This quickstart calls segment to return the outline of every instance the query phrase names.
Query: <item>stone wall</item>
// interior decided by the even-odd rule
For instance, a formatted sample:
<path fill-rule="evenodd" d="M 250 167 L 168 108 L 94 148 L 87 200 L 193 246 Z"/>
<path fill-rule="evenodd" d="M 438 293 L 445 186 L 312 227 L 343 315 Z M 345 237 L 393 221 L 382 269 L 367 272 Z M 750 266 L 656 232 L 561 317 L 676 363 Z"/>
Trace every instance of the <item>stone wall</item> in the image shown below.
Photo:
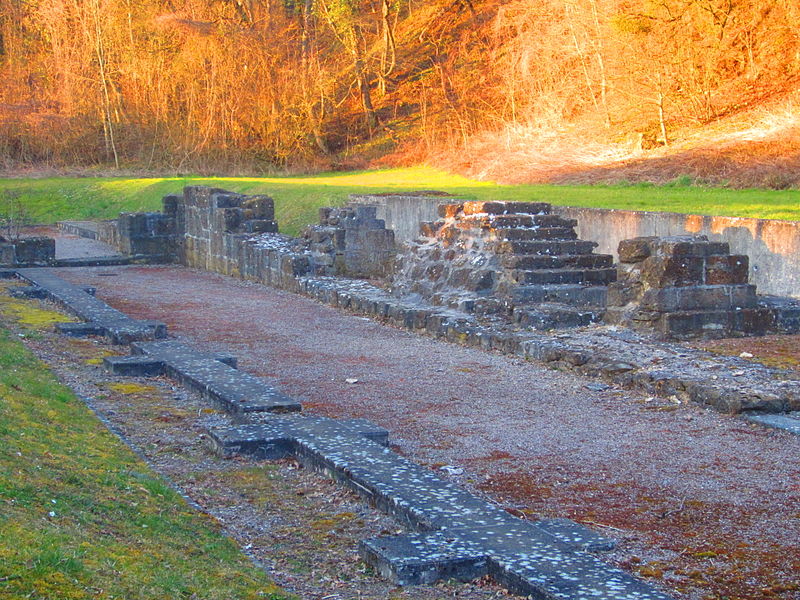
<path fill-rule="evenodd" d="M 354 194 L 349 197 L 352 204 L 364 204 L 376 207 L 376 218 L 383 220 L 387 227 L 394 231 L 395 239 L 398 244 L 414 240 L 418 237 L 420 229 L 420 223 L 424 221 L 433 221 L 438 217 L 437 210 L 439 205 L 445 203 L 456 203 L 466 200 L 457 198 L 444 192 L 425 191 L 423 192 L 372 194 Z"/>
<path fill-rule="evenodd" d="M 605 321 L 614 324 L 620 324 L 636 329 L 651 330 L 671 338 L 726 337 L 737 335 L 764 335 L 773 325 L 773 310 L 759 305 L 755 285 L 748 284 L 748 256 L 732 255 L 726 242 L 710 242 L 705 236 L 636 237 L 619 243 L 620 262 L 618 266 L 619 280 L 610 286 Z"/>
<path fill-rule="evenodd" d="M 582 239 L 598 242 L 597 252 L 616 256 L 617 248 L 622 240 L 647 236 L 706 235 L 710 241 L 728 242 L 733 253 L 750 256 L 749 274 L 750 282 L 758 286 L 760 293 L 800 298 L 800 222 L 749 218 L 717 217 L 668 213 L 585 208 L 558 206 L 558 214 L 578 221 L 577 234 Z M 413 239 L 416 235 L 412 228 L 413 224 L 436 219 L 438 206 L 444 199 L 433 195 L 408 196 L 398 195 L 352 196 L 355 202 L 371 204 L 377 206 L 377 217 L 384 220 L 388 228 L 395 230 L 398 243 Z"/>
<path fill-rule="evenodd" d="M 164 198 L 164 214 L 175 219 L 177 235 L 179 239 L 178 256 L 183 263 L 189 266 L 235 275 L 240 274 L 242 242 L 256 233 L 277 232 L 278 228 L 274 218 L 274 201 L 268 196 L 247 196 L 205 186 L 187 186 L 182 196 L 168 196 Z"/>
<path fill-rule="evenodd" d="M 174 216 L 160 213 L 149 212 L 147 213 L 121 213 L 116 223 L 116 227 L 110 227 L 106 225 L 98 229 L 98 239 L 111 244 L 121 252 L 129 255 L 162 256 L 167 263 L 173 260 L 177 252 L 177 241 L 176 222 Z"/>
<path fill-rule="evenodd" d="M 440 204 L 438 221 L 422 223 L 418 239 L 404 244 L 404 250 L 398 257 L 391 289 L 399 296 L 417 296 L 428 302 L 479 314 L 504 314 L 518 324 L 543 329 L 585 325 L 601 319 L 606 297 L 606 285 L 617 277 L 610 256 L 593 254 L 596 243 L 576 239 L 575 221 L 551 213 L 551 206 L 545 203 L 468 201 L 455 204 Z"/>
<path fill-rule="evenodd" d="M 319 224 L 307 228 L 303 233 L 303 237 L 308 243 L 314 274 L 321 275 L 373 278 L 385 278 L 391 273 L 395 252 L 395 240 L 394 231 L 386 229 L 384 221 L 376 218 L 376 207 L 367 205 L 348 206 L 340 208 L 321 207 Z"/>
<path fill-rule="evenodd" d="M 174 219 L 178 243 L 177 252 L 180 262 L 190 266 L 266 282 L 309 272 L 321 275 L 374 278 L 386 277 L 390 271 L 394 256 L 394 233 L 386 229 L 383 222 L 375 218 L 375 208 L 365 206 L 320 209 L 320 224 L 308 228 L 300 239 L 276 235 L 278 228 L 274 218 L 274 202 L 269 196 L 247 196 L 209 187 L 186 187 L 182 196 L 167 196 L 164 200 L 164 215 Z"/>
<path fill-rule="evenodd" d="M 47 237 L 32 237 L 9 241 L 0 241 L 0 265 L 5 266 L 19 266 L 23 265 L 32 266 L 45 266 L 51 264 L 55 259 L 55 239 Z"/>

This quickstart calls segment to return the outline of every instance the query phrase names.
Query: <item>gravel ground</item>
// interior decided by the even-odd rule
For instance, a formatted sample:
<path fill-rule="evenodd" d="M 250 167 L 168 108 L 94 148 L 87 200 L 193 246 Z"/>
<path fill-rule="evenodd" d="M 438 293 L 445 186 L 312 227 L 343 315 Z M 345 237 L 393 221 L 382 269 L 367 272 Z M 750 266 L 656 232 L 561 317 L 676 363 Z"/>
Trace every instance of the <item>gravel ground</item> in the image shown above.
<path fill-rule="evenodd" d="M 365 417 L 389 429 L 397 450 L 430 467 L 454 466 L 464 471 L 453 477 L 525 518 L 569 517 L 618 536 L 622 544 L 608 558 L 664 586 L 678 598 L 709 599 L 800 598 L 800 459 L 800 437 L 750 424 L 738 418 L 612 388 L 598 393 L 590 388 L 597 382 L 510 358 L 420 337 L 340 312 L 292 294 L 208 273 L 171 266 L 60 269 L 58 273 L 74 282 L 98 287 L 98 296 L 132 316 L 164 320 L 172 333 L 188 343 L 238 354 L 241 369 L 265 377 L 288 394 L 302 401 L 307 412 L 337 417 Z"/>
<path fill-rule="evenodd" d="M 360 539 L 404 532 L 391 518 L 365 505 L 359 497 L 330 480 L 304 469 L 294 460 L 259 462 L 242 457 L 223 459 L 210 452 L 205 434 L 207 427 L 230 424 L 228 416 L 210 408 L 205 401 L 164 378 L 122 378 L 111 375 L 101 367 L 102 357 L 119 352 L 102 338 L 68 339 L 55 333 L 24 335 L 23 342 L 92 408 L 123 440 L 199 509 L 212 516 L 241 548 L 286 590 L 308 600 L 439 600 L 454 598 L 465 600 L 489 600 L 507 597 L 506 591 L 486 579 L 464 584 L 446 581 L 435 585 L 399 588 L 377 576 L 359 560 L 357 549 Z M 0 281 L 0 293 L 10 284 Z"/>

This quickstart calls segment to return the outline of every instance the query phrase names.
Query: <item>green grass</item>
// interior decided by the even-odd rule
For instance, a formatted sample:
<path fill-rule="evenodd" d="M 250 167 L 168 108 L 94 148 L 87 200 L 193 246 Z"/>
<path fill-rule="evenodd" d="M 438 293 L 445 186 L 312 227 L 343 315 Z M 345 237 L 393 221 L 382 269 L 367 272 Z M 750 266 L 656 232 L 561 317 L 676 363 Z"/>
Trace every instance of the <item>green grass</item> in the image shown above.
<path fill-rule="evenodd" d="M 488 182 L 478 182 L 425 167 L 414 167 L 390 170 L 263 178 L 236 177 L 220 178 L 187 177 L 175 178 L 84 178 L 12 179 L 0 180 L 0 190 L 19 190 L 29 211 L 38 223 L 52 223 L 59 220 L 113 218 L 121 211 L 159 210 L 161 196 L 180 191 L 184 185 L 210 185 L 244 193 L 265 193 L 275 197 L 277 218 L 282 231 L 294 235 L 305 225 L 315 222 L 318 207 L 342 204 L 350 193 L 431 189 L 444 190 L 466 198 L 508 200 L 538 200 L 563 205 L 793 220 L 800 220 L 800 190 L 737 190 L 690 185 L 686 178 L 679 178 L 673 185 L 659 186 L 648 185 L 580 186 L 529 185 L 504 186 Z"/>
<path fill-rule="evenodd" d="M 190 508 L 183 499 L 116 437 L 11 334 L 0 324 L 0 598 L 71 599 L 175 599 L 180 598 L 225 599 L 288 598 L 223 535 L 211 518 Z"/>

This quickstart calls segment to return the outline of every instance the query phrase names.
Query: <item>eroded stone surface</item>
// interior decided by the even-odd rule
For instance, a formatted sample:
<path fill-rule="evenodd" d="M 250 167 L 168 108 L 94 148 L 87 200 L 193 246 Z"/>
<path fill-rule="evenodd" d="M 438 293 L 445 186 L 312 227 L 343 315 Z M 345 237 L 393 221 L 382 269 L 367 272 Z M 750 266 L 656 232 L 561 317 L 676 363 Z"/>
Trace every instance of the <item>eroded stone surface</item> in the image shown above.
<path fill-rule="evenodd" d="M 161 322 L 136 320 L 113 308 L 95 297 L 84 289 L 67 282 L 60 278 L 48 269 L 33 268 L 16 270 L 19 276 L 42 290 L 46 296 L 60 304 L 69 312 L 86 322 L 86 324 L 64 324 L 60 325 L 63 332 L 78 335 L 94 334 L 100 332 L 116 344 L 126 344 L 133 341 L 157 339 L 166 337 L 166 326 Z"/>
<path fill-rule="evenodd" d="M 107 368 L 116 374 L 146 376 L 165 374 L 199 393 L 227 412 L 233 413 L 270 412 L 292 412 L 301 410 L 300 403 L 282 394 L 263 381 L 236 369 L 236 358 L 226 355 L 199 353 L 174 339 L 155 342 L 138 342 L 131 345 L 133 355 L 129 357 L 107 357 L 104 361 Z"/>
<path fill-rule="evenodd" d="M 363 496 L 371 503 L 423 533 L 366 540 L 361 545 L 362 556 L 384 575 L 403 585 L 433 582 L 447 577 L 467 580 L 489 574 L 513 592 L 545 598 L 581 598 L 648 600 L 667 600 L 667 596 L 620 570 L 608 565 L 583 550 L 610 548 L 612 541 L 563 518 L 534 523 L 522 521 L 496 506 L 488 503 L 370 440 L 379 437 L 384 442 L 384 431 L 360 420 L 340 421 L 315 417 L 291 418 L 269 418 L 266 423 L 211 430 L 210 435 L 217 450 L 223 454 L 242 453 L 264 458 L 280 458 L 293 455 L 310 467 L 326 473 Z"/>
<path fill-rule="evenodd" d="M 473 202 L 440 205 L 438 221 L 420 224 L 420 238 L 408 244 L 397 260 L 391 287 L 395 296 L 418 296 L 429 303 L 476 313 L 504 315 L 518 324 L 536 329 L 547 329 L 585 325 L 600 319 L 605 301 L 605 285 L 617 278 L 611 256 L 592 254 L 596 243 L 578 240 L 574 230 L 576 222 L 551 213 L 550 204 L 515 202 Z"/>
<path fill-rule="evenodd" d="M 639 237 L 619 243 L 619 281 L 610 286 L 605 322 L 654 331 L 664 336 L 677 338 L 708 337 L 725 337 L 733 335 L 762 335 L 775 326 L 776 311 L 759 304 L 755 286 L 748 284 L 748 256 L 731 255 L 727 243 L 709 241 L 706 236 Z"/>

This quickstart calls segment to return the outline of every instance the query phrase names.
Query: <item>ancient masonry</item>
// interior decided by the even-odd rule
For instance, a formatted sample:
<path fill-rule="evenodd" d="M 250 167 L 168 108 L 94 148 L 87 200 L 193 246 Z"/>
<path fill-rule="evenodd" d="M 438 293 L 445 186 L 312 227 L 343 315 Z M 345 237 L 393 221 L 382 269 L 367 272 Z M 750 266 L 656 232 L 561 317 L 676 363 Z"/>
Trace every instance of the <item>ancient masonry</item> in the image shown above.
<path fill-rule="evenodd" d="M 357 206 L 341 208 L 320 208 L 320 223 L 305 230 L 303 236 L 308 242 L 308 249 L 311 255 L 310 264 L 315 275 L 385 278 L 391 274 L 390 267 L 395 254 L 395 244 L 393 231 L 386 229 L 384 221 L 376 219 L 376 208 L 371 206 Z"/>
<path fill-rule="evenodd" d="M 148 251 L 180 263 L 244 278 L 312 297 L 321 302 L 450 341 L 539 361 L 554 367 L 601 378 L 621 386 L 640 388 L 651 394 L 709 405 L 728 413 L 748 413 L 752 419 L 763 418 L 753 413 L 788 413 L 790 417 L 800 412 L 800 383 L 786 373 L 732 357 L 721 357 L 654 339 L 654 334 L 674 338 L 755 333 L 788 333 L 800 331 L 800 301 L 755 296 L 755 289 L 744 281 L 743 257 L 729 255 L 724 244 L 712 244 L 703 237 L 625 242 L 622 249 L 625 262 L 612 270 L 610 256 L 592 253 L 595 243 L 576 239 L 574 221 L 553 215 L 549 205 L 541 203 L 460 202 L 444 204 L 439 221 L 423 224 L 421 236 L 404 250 L 390 247 L 394 236 L 375 215 L 374 207 L 361 205 L 320 211 L 320 222 L 297 239 L 275 233 L 273 200 L 265 196 L 249 197 L 204 187 L 186 187 L 182 196 L 166 196 L 164 213 L 138 222 L 126 215 L 124 221 L 148 225 L 119 227 L 118 246 L 143 247 L 123 240 L 132 235 L 150 238 Z M 562 329 L 603 319 L 612 326 Z M 96 227 L 96 236 L 114 238 L 107 222 Z M 83 222 L 62 225 L 74 233 L 89 226 Z M 778 424 L 780 414 L 772 416 L 768 424 Z M 175 231 L 173 238 L 156 232 Z"/>
<path fill-rule="evenodd" d="M 20 266 L 45 266 L 53 263 L 55 259 L 55 242 L 52 238 L 44 237 L 36 237 L 24 238 L 12 241 L 7 241 L 0 235 L 0 265 L 11 267 Z"/>
<path fill-rule="evenodd" d="M 619 282 L 611 285 L 605 318 L 606 322 L 641 329 L 652 329 L 673 337 L 692 337 L 699 332 L 712 333 L 719 338 L 741 333 L 761 335 L 768 331 L 775 317 L 768 306 L 759 306 L 755 285 L 748 285 L 748 256 L 730 254 L 729 244 L 722 242 L 710 242 L 703 236 L 676 236 L 660 238 L 650 237 L 625 240 L 619 244 Z"/>
<path fill-rule="evenodd" d="M 439 207 L 440 221 L 421 224 L 421 237 L 408 245 L 408 251 L 398 257 L 392 288 L 397 296 L 417 295 L 435 305 L 442 305 L 479 315 L 496 314 L 508 317 L 517 325 L 542 329 L 585 325 L 602 319 L 608 284 L 617 278 L 611 255 L 593 254 L 596 243 L 578 240 L 574 229 L 577 223 L 553 214 L 550 204 L 519 202 L 464 202 L 457 204 L 444 204 Z"/>
<path fill-rule="evenodd" d="M 142 375 L 166 374 L 197 391 L 222 408 L 235 415 L 246 424 L 212 430 L 209 434 L 218 452 L 225 454 L 242 453 L 262 458 L 277 458 L 291 455 L 353 489 L 377 507 L 389 513 L 419 533 L 362 541 L 361 555 L 381 573 L 399 584 L 430 583 L 447 577 L 467 580 L 489 574 L 511 591 L 544 599 L 669 600 L 668 596 L 627 573 L 603 562 L 593 553 L 613 547 L 613 542 L 567 519 L 554 519 L 533 523 L 520 520 L 496 506 L 478 498 L 387 449 L 388 432 L 362 420 L 335 420 L 310 416 L 274 416 L 257 423 L 246 423 L 249 412 L 287 412 L 300 410 L 300 405 L 256 379 L 237 370 L 234 357 L 202 354 L 176 342 L 153 340 L 166 334 L 165 327 L 130 319 L 94 297 L 90 291 L 73 286 L 49 272 L 8 270 L 0 273 L 4 277 L 18 276 L 32 283 L 40 293 L 88 321 L 82 329 L 74 328 L 69 334 L 111 334 L 112 340 L 122 343 L 138 324 L 144 324 L 135 337 L 151 339 L 132 343 L 131 357 L 108 357 L 105 365 L 115 373 Z"/>
<path fill-rule="evenodd" d="M 66 282 L 47 269 L 22 269 L 15 271 L 18 277 L 30 283 L 33 287 L 31 293 L 45 297 L 63 306 L 66 310 L 82 320 L 80 323 L 60 323 L 55 328 L 61 333 L 74 336 L 99 335 L 107 336 L 113 344 L 128 344 L 134 341 L 156 339 L 166 337 L 166 326 L 160 322 L 133 319 L 94 297 L 92 290 L 78 288 Z"/>

